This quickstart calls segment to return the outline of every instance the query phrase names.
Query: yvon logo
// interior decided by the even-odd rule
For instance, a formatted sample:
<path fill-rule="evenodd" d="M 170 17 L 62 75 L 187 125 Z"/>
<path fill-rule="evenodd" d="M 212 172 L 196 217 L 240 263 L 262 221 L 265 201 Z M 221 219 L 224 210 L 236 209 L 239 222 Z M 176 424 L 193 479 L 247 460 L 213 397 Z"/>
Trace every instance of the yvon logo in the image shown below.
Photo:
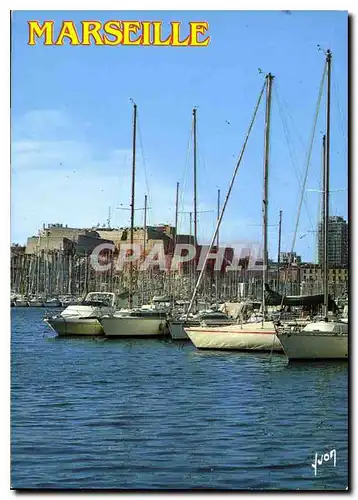
<path fill-rule="evenodd" d="M 315 477 L 317 474 L 317 470 L 318 466 L 323 464 L 323 462 L 327 462 L 331 460 L 333 461 L 333 466 L 336 467 L 336 450 L 334 449 L 327 453 L 323 454 L 319 457 L 318 453 L 315 453 L 315 460 L 313 464 L 311 464 L 314 470 Z"/>

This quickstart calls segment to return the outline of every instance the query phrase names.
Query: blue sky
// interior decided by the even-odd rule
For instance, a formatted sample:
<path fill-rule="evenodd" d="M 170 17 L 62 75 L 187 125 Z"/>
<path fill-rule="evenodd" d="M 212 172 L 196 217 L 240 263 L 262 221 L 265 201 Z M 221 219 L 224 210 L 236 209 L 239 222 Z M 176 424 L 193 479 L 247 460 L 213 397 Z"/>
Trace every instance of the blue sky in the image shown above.
<path fill-rule="evenodd" d="M 207 212 L 198 215 L 200 242 L 208 242 L 214 229 L 218 187 L 224 198 L 263 80 L 258 68 L 275 75 L 272 106 L 271 143 L 269 185 L 269 240 L 270 257 L 277 257 L 278 210 L 283 209 L 282 250 L 291 249 L 300 189 L 297 179 L 304 169 L 325 55 L 316 45 L 331 49 L 333 53 L 331 155 L 331 214 L 347 216 L 347 92 L 348 78 L 347 55 L 347 12 L 263 11 L 209 12 L 102 11 L 14 12 L 12 27 L 12 139 L 11 214 L 12 242 L 23 243 L 45 223 L 59 222 L 74 227 L 89 227 L 106 222 L 110 205 L 113 226 L 128 225 L 130 212 L 116 208 L 130 204 L 132 109 L 130 97 L 138 103 L 140 136 L 138 140 L 137 161 L 136 206 L 141 209 L 145 193 L 149 196 L 148 224 L 174 223 L 176 181 L 181 184 L 180 211 L 192 211 L 192 148 L 188 147 L 192 122 L 192 107 L 198 105 L 198 210 Z M 54 20 L 57 29 L 62 20 L 94 20 L 106 21 L 112 19 L 144 20 L 181 21 L 185 27 L 189 21 L 208 21 L 211 41 L 209 47 L 65 46 L 60 47 L 28 46 L 28 20 Z M 220 234 L 223 242 L 260 241 L 263 164 L 264 106 L 261 106 L 223 221 Z M 319 194 L 308 190 L 299 227 L 299 236 L 295 249 L 306 261 L 315 259 L 315 227 L 319 210 Z M 319 118 L 307 184 L 308 189 L 319 189 L 321 172 L 321 133 L 325 128 L 324 100 Z M 180 216 L 180 231 L 189 231 L 188 214 Z M 136 224 L 143 224 L 143 211 L 136 211 Z"/>

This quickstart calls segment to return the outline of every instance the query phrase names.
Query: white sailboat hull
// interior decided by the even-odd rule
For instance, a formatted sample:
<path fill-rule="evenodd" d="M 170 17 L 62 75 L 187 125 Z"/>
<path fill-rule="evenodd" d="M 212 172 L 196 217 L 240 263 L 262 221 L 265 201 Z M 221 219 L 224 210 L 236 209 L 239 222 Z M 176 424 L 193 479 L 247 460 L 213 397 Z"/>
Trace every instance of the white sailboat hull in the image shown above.
<path fill-rule="evenodd" d="M 200 321 L 188 321 L 188 322 L 178 321 L 169 321 L 169 330 L 171 337 L 175 340 L 189 340 L 188 334 L 186 333 L 185 328 L 189 328 L 200 327 Z M 227 326 L 228 324 L 232 324 L 232 320 L 223 321 L 222 319 L 222 324 L 220 324 L 220 320 L 214 319 L 205 319 L 205 326 L 211 328 L 215 326 L 219 328 L 223 326 Z"/>
<path fill-rule="evenodd" d="M 282 351 L 282 347 L 277 338 L 274 326 L 272 322 L 266 322 L 262 325 L 261 323 L 247 323 L 242 325 L 233 325 L 217 328 L 219 327 L 207 328 L 202 327 L 184 328 L 193 344 L 199 349 L 210 349 L 239 350 L 246 351 L 250 350 L 257 351 Z"/>
<path fill-rule="evenodd" d="M 310 324 L 306 326 L 307 331 L 303 330 L 296 332 L 287 332 L 278 333 L 278 337 L 289 360 L 340 359 L 348 359 L 348 325 L 344 323 L 333 324 L 320 322 L 316 324 Z M 329 331 L 331 329 L 334 331 Z"/>
<path fill-rule="evenodd" d="M 348 359 L 348 335 L 337 336 L 324 334 L 312 336 L 298 334 L 296 335 L 279 334 L 279 339 L 289 360 L 330 359 Z"/>
<path fill-rule="evenodd" d="M 100 318 L 100 321 L 106 336 L 111 337 L 154 337 L 163 336 L 167 334 L 166 323 L 166 318 L 151 318 L 123 316 L 123 317 L 108 316 Z"/>
<path fill-rule="evenodd" d="M 46 318 L 45 321 L 59 336 L 86 336 L 103 335 L 103 330 L 102 326 L 99 321 L 95 318 L 67 317 L 59 315 L 58 317 Z"/>

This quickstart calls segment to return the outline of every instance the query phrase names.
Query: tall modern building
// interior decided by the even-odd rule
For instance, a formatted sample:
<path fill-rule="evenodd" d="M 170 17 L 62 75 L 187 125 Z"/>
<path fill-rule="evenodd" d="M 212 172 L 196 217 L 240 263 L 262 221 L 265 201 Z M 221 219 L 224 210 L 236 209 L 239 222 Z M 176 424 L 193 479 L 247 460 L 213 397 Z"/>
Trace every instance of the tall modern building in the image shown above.
<path fill-rule="evenodd" d="M 348 267 L 348 223 L 342 216 L 330 216 L 328 223 L 328 263 L 329 267 Z M 323 238 L 323 229 L 322 222 L 319 222 L 318 227 L 318 264 L 323 266 L 323 247 L 324 243 Z"/>

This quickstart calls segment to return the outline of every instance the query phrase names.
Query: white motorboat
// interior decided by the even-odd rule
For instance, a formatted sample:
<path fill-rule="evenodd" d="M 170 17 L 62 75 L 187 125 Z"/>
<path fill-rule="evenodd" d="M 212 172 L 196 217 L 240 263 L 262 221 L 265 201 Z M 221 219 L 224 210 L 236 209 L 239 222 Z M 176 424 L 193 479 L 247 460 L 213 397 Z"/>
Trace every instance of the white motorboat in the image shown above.
<path fill-rule="evenodd" d="M 80 335 L 103 335 L 103 330 L 98 318 L 105 314 L 110 314 L 115 311 L 116 303 L 116 298 L 114 293 L 104 292 L 89 292 L 82 303 L 75 305 L 70 305 L 63 311 L 60 314 L 44 318 L 44 320 L 59 336 Z"/>
<path fill-rule="evenodd" d="M 206 326 L 184 328 L 189 338 L 198 349 L 220 349 L 227 350 L 258 351 L 282 351 L 282 347 L 277 338 L 273 321 L 265 321 L 256 323 L 252 322 L 241 324 L 234 324 L 226 326 L 216 327 L 204 327 Z"/>
<path fill-rule="evenodd" d="M 112 315 L 104 315 L 99 320 L 103 328 L 105 335 L 109 337 L 156 337 L 165 336 L 167 333 L 167 315 L 165 311 L 163 311 L 152 309 L 130 309 L 126 310 L 121 310 L 116 312 Z"/>
<path fill-rule="evenodd" d="M 335 320 L 331 321 L 320 321 L 308 323 L 304 328 L 290 327 L 285 326 L 281 328 L 277 326 L 277 336 L 289 360 L 348 359 L 348 323 Z"/>
<path fill-rule="evenodd" d="M 187 320 L 185 315 L 177 319 L 169 320 L 168 324 L 171 337 L 175 340 L 190 340 L 184 328 L 190 328 L 199 327 L 200 325 L 213 327 L 214 326 L 220 326 L 232 324 L 235 321 L 227 316 L 227 315 L 220 311 L 213 311 L 203 311 L 196 315 L 189 317 Z"/>

